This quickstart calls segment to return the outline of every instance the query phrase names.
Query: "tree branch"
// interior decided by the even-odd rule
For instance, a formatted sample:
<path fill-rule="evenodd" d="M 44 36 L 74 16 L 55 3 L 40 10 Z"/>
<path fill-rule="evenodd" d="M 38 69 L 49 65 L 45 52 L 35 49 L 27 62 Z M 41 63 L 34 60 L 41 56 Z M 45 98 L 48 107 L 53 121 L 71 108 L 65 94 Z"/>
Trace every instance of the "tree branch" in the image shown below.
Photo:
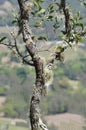
<path fill-rule="evenodd" d="M 29 61 L 25 59 L 25 58 L 29 56 L 30 55 L 23 56 L 21 52 L 20 54 L 19 48 L 18 50 L 16 38 L 14 38 L 15 44 L 15 48 L 17 53 L 22 59 L 23 63 L 25 63 L 31 66 L 34 66 L 33 61 L 32 63 Z"/>
<path fill-rule="evenodd" d="M 0 44 L 7 46 L 10 50 L 11 50 L 15 49 L 15 51 L 16 49 L 15 54 L 22 59 L 22 62 L 31 66 L 34 66 L 33 62 L 30 61 L 32 60 L 29 61 L 25 59 L 27 56 L 29 56 L 29 55 L 23 56 L 21 52 L 19 50 L 17 46 L 16 39 L 14 37 L 15 44 L 11 44 L 11 40 L 9 43 L 9 44 L 2 42 L 0 42 Z"/>
<path fill-rule="evenodd" d="M 66 6 L 66 0 L 61 0 L 61 4 L 60 7 L 61 5 L 60 9 L 62 9 L 65 17 L 65 33 L 68 37 L 70 34 L 71 28 L 70 19 L 70 15 L 69 10 Z"/>
<path fill-rule="evenodd" d="M 0 43 L 0 44 L 4 45 L 11 49 L 15 47 L 14 45 L 9 44 L 1 42 Z"/>

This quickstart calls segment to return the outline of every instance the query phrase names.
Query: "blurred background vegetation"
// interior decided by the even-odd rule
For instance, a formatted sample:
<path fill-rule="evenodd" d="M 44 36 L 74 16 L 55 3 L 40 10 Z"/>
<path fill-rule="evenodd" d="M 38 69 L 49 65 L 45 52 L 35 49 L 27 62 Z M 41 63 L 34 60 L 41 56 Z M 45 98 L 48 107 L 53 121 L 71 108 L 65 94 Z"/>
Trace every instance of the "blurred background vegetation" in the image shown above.
<path fill-rule="evenodd" d="M 63 63 L 58 62 L 57 67 L 54 71 L 54 81 L 50 88 L 48 95 L 42 99 L 41 107 L 44 115 L 52 115 L 68 113 L 77 114 L 85 117 L 86 115 L 86 42 L 84 39 L 83 43 L 80 44 L 81 46 L 70 49 L 68 49 L 65 53 L 65 59 Z M 18 118 L 27 119 L 27 116 L 29 116 L 28 112 L 30 99 L 33 87 L 34 79 L 34 69 L 24 65 L 20 62 L 19 58 L 13 55 L 12 54 L 6 47 L 2 46 L 0 46 L 0 103 L 0 115 L 5 117 L 12 118 Z M 12 22 L 14 18 L 14 14 L 18 11 L 16 11 L 18 7 L 17 2 L 17 0 L 0 0 L 0 36 L 6 35 L 9 37 L 7 29 L 6 30 L 6 25 L 8 25 L 11 31 L 13 26 Z M 84 19 L 83 18 L 86 27 L 86 9 L 82 6 L 80 6 L 80 4 L 78 0 L 73 1 L 69 0 L 67 1 L 72 3 L 71 4 L 74 12 L 80 10 L 82 15 L 83 15 Z M 0 124 L 1 130 L 8 129 L 14 130 L 16 128 L 13 126 L 6 125 L 10 123 L 6 122 L 4 127 L 2 122 L 4 121 L 0 120 Z M 22 129 L 26 130 L 28 126 L 27 124 L 19 122 L 21 124 L 17 124 L 16 130 Z M 52 33 L 52 31 L 49 38 L 53 40 Z M 45 6 L 46 5 L 48 4 L 48 0 L 46 0 Z M 2 97 L 4 98 L 4 102 L 2 101 Z M 49 24 L 47 28 L 48 30 L 50 25 Z M 50 129 L 54 128 L 52 125 Z M 30 26 L 33 26 L 33 22 L 32 25 Z M 36 33 L 40 33 L 40 30 L 39 32 Z M 23 124 L 23 127 L 19 127 L 22 126 Z M 84 129 L 85 130 L 85 126 Z"/>

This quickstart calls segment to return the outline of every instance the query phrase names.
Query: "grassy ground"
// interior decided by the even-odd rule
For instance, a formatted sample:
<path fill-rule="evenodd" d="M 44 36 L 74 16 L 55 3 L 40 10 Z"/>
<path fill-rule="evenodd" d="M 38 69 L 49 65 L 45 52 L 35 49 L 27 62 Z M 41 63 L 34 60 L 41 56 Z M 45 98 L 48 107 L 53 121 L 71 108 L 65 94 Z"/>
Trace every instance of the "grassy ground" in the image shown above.
<path fill-rule="evenodd" d="M 8 125 L 8 130 L 28 130 L 28 128 L 16 126 L 10 125 Z M 5 124 L 1 126 L 0 130 L 4 130 L 3 129 L 6 125 Z"/>
<path fill-rule="evenodd" d="M 0 119 L 0 130 L 2 130 L 6 128 L 8 129 L 6 130 L 30 130 L 28 128 L 20 126 L 18 126 L 10 124 L 9 118 L 8 120 L 4 120 Z"/>
<path fill-rule="evenodd" d="M 49 125 L 56 125 L 54 126 L 58 128 L 58 130 L 83 130 L 84 122 L 82 118 L 78 116 L 74 117 L 76 116 L 70 115 L 65 115 L 61 114 L 63 115 L 48 116 L 46 120 L 46 121 L 48 124 Z M 12 125 L 8 119 L 6 120 L 1 120 L 0 118 L 0 130 L 4 129 L 3 128 L 8 126 L 8 130 L 28 130 L 28 128 L 14 125 Z M 70 59 L 73 60 L 78 58 L 79 56 L 79 54 L 83 54 L 82 52 L 84 51 L 79 49 L 79 48 L 76 50 L 74 50 L 70 48 L 71 49 L 68 49 L 65 53 L 65 61 L 70 60 Z M 5 31 L 5 34 L 9 33 L 9 29 L 6 29 L 6 27 L 1 27 L 0 30 L 1 33 L 3 33 L 3 36 Z M 7 48 L 8 47 L 1 47 L 0 52 L 0 53 L 4 52 L 8 50 L 9 51 Z M 76 86 L 77 88 L 78 84 L 76 80 L 76 82 L 74 81 L 70 81 L 73 87 L 74 86 Z M 44 57 L 48 58 L 48 54 L 47 53 L 49 52 L 44 51 L 46 52 L 41 53 L 41 55 L 46 56 Z M 11 31 L 14 29 L 10 27 L 10 31 Z M 46 48 L 41 48 L 44 49 Z M 75 87 L 73 88 L 76 89 Z M 52 51 L 52 48 L 51 49 Z"/>
<path fill-rule="evenodd" d="M 53 126 L 53 129 L 55 125 L 56 130 L 83 130 L 83 128 L 85 125 L 85 121 L 83 117 L 79 115 L 67 113 L 63 114 L 55 115 L 45 116 L 44 118 L 47 123 L 48 126 Z M 12 124 L 15 120 L 19 122 L 20 120 L 20 122 L 23 121 L 21 122 L 26 123 L 26 121 L 25 121 L 21 119 L 22 120 L 16 119 L 14 119 L 14 120 L 10 118 L 0 118 L 0 130 L 3 130 L 3 128 L 9 128 L 6 130 L 29 130 L 28 127 L 18 126 L 17 126 L 13 124 Z"/>

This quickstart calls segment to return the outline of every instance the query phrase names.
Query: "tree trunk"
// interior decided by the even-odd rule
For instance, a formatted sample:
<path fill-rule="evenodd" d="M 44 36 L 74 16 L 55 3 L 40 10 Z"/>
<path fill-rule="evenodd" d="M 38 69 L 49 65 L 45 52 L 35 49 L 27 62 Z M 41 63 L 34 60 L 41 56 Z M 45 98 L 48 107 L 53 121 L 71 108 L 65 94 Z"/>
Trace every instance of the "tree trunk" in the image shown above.
<path fill-rule="evenodd" d="M 40 57 L 36 54 L 36 46 L 35 46 L 30 34 L 29 29 L 28 23 L 29 17 L 28 11 L 26 10 L 26 6 L 27 6 L 24 1 L 25 0 L 18 0 L 18 2 L 20 9 L 20 20 L 21 24 L 20 22 L 21 28 L 20 26 L 18 27 L 22 29 L 21 32 L 23 37 L 23 41 L 27 44 L 26 45 L 27 50 L 31 57 L 35 68 L 36 78 L 36 79 L 33 92 L 30 104 L 30 115 L 31 129 L 34 130 L 48 130 L 45 124 L 44 125 L 40 117 L 40 111 L 39 107 L 41 99 L 43 87 L 44 87 L 43 69 L 43 62 Z"/>
<path fill-rule="evenodd" d="M 43 73 L 43 64 L 40 58 L 39 58 L 35 60 L 35 64 L 36 74 L 36 80 L 34 88 L 33 93 L 31 100 L 30 107 L 30 118 L 31 126 L 32 130 L 39 130 L 40 126 L 40 112 L 39 108 L 41 97 L 42 92 L 43 80 L 43 75 L 42 77 Z"/>

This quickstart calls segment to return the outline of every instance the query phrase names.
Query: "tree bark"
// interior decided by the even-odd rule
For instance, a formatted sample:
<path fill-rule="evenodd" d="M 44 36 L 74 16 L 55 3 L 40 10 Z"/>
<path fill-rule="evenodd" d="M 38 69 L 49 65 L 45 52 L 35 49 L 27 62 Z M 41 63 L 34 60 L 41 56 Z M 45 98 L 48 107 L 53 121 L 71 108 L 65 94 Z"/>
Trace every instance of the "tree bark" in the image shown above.
<path fill-rule="evenodd" d="M 33 92 L 30 104 L 30 115 L 31 129 L 34 130 L 48 130 L 45 124 L 44 125 L 40 117 L 40 111 L 39 107 L 41 99 L 43 86 L 44 85 L 43 70 L 43 62 L 40 57 L 36 55 L 36 46 L 35 46 L 30 34 L 29 29 L 28 23 L 29 17 L 28 11 L 26 11 L 26 6 L 24 0 L 18 0 L 18 2 L 20 9 L 20 19 L 22 24 L 21 25 L 22 31 L 21 29 L 22 33 L 21 31 L 23 37 L 23 41 L 27 44 L 26 45 L 27 50 L 31 57 L 34 64 L 35 71 L 36 75 L 36 79 Z"/>

